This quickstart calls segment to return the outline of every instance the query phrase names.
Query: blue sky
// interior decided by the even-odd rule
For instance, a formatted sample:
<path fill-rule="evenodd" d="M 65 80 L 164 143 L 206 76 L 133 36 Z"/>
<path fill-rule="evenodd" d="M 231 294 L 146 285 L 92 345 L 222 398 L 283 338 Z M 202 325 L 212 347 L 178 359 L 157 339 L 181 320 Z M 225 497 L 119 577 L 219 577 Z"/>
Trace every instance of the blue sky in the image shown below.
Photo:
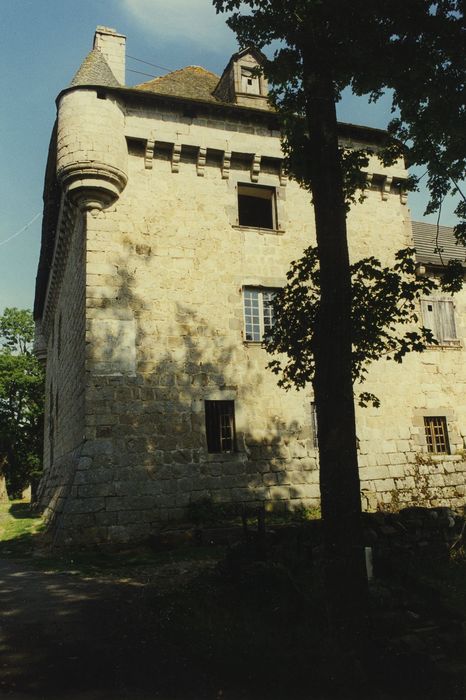
<path fill-rule="evenodd" d="M 237 48 L 233 33 L 226 26 L 223 17 L 216 15 L 210 0 L 0 0 L 0 55 L 1 59 L 0 146 L 1 159 L 0 180 L 0 313 L 6 305 L 32 309 L 36 271 L 40 242 L 43 180 L 50 135 L 56 114 L 55 99 L 60 90 L 67 86 L 85 56 L 91 48 L 95 27 L 100 24 L 113 27 L 127 36 L 127 55 L 172 69 L 188 65 L 200 65 L 220 74 L 231 55 Z M 388 99 L 370 106 L 346 93 L 339 107 L 339 118 L 343 121 L 384 128 L 390 119 Z M 136 70 L 157 75 L 164 72 L 127 58 L 127 85 L 135 84 L 151 78 L 131 71 Z M 410 195 L 410 202 L 413 218 L 421 219 L 426 200 L 425 193 Z M 442 224 L 454 225 L 453 205 L 447 204 L 442 214 Z"/>

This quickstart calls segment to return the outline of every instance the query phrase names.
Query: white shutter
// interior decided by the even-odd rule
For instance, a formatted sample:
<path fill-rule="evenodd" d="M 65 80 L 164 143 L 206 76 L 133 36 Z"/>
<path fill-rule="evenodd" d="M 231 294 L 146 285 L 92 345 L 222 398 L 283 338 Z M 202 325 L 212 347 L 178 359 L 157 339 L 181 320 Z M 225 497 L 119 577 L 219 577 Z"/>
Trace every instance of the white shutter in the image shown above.
<path fill-rule="evenodd" d="M 436 334 L 439 341 L 449 341 L 457 339 L 454 314 L 454 303 L 450 300 L 440 300 L 435 303 L 434 309 L 436 324 Z"/>
<path fill-rule="evenodd" d="M 424 327 L 430 329 L 433 333 L 435 337 L 437 337 L 435 323 L 435 316 L 434 309 L 435 303 L 431 300 L 422 300 L 421 303 L 422 318 Z"/>
<path fill-rule="evenodd" d="M 454 305 L 452 300 L 432 300 L 421 300 L 421 306 L 423 326 L 431 330 L 434 336 L 440 343 L 445 342 L 457 342 L 457 337 L 454 313 Z"/>

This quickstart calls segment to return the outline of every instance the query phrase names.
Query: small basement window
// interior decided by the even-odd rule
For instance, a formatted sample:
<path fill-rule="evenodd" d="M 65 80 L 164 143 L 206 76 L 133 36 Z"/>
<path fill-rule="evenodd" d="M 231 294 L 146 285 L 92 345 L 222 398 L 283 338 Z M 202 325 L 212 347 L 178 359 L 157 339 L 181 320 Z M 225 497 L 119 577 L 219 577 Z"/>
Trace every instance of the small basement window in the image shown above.
<path fill-rule="evenodd" d="M 277 228 L 276 205 L 276 195 L 275 188 L 257 185 L 248 185 L 238 184 L 238 221 L 240 226 L 254 227 L 258 228 L 273 229 Z"/>
<path fill-rule="evenodd" d="M 429 416 L 424 418 L 424 425 L 428 453 L 441 454 L 450 454 L 450 450 L 446 417 L 442 416 Z"/>
<path fill-rule="evenodd" d="M 230 400 L 221 401 L 205 400 L 205 407 L 206 431 L 208 453 L 227 453 L 234 452 L 236 448 L 235 418 L 234 411 L 234 401 Z"/>

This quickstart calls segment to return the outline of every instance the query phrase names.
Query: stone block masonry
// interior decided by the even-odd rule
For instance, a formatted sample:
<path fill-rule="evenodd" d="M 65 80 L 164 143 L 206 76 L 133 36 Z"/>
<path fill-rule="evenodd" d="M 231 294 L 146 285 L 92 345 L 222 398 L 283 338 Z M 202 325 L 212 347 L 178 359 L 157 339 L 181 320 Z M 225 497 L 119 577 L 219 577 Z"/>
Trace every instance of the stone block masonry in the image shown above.
<path fill-rule="evenodd" d="M 311 407 L 312 390 L 285 392 L 278 388 L 260 341 L 250 341 L 245 332 L 245 290 L 258 300 L 252 317 L 258 328 L 264 327 L 264 294 L 285 284 L 288 268 L 316 238 L 310 195 L 283 176 L 279 136 L 267 111 L 206 105 L 116 88 L 96 91 L 95 86 L 68 90 L 59 101 L 57 172 L 62 197 L 56 244 L 42 326 L 48 344 L 45 471 L 40 499 L 52 524 L 56 544 L 128 542 L 154 535 L 165 523 L 183 519 L 190 504 L 207 498 L 220 503 L 264 504 L 279 509 L 319 505 L 317 438 Z M 371 368 L 365 389 L 379 396 L 382 407 L 357 410 L 357 428 L 363 500 L 368 511 L 415 503 L 457 506 L 464 502 L 466 465 L 463 452 L 466 429 L 466 372 L 462 356 L 466 329 L 458 322 L 458 346 L 431 349 L 398 365 L 381 360 Z M 398 190 L 387 187 L 391 177 L 401 181 L 407 175 L 401 162 L 388 169 L 371 160 L 370 180 L 381 185 L 367 190 L 364 202 L 353 206 L 348 216 L 351 260 L 375 254 L 383 264 L 393 263 L 394 251 L 411 244 L 409 213 Z M 430 415 L 446 417 L 451 455 L 429 455 L 423 420 Z M 240 196 L 260 199 L 270 209 L 268 223 L 258 226 L 242 220 L 239 209 Z M 457 315 L 466 319 L 466 296 L 463 292 L 457 299 Z"/>
<path fill-rule="evenodd" d="M 48 324 L 48 340 L 45 391 L 46 395 L 44 425 L 44 475 L 38 494 L 39 503 L 45 510 L 46 517 L 53 523 L 60 519 L 71 493 L 77 467 L 83 461 L 80 457 L 85 426 L 85 233 L 83 217 L 73 216 L 67 233 L 68 243 L 60 261 L 63 268 L 59 293 L 56 298 L 54 310 L 45 320 Z"/>

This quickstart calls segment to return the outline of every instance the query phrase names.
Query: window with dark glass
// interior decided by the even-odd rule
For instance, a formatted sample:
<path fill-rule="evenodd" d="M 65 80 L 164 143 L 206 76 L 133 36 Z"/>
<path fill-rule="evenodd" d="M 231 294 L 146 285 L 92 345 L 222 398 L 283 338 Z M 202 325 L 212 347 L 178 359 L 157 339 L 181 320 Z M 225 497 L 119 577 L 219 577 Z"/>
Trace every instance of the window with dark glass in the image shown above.
<path fill-rule="evenodd" d="M 239 225 L 244 226 L 271 229 L 276 229 L 276 215 L 275 188 L 258 185 L 246 185 L 238 184 L 238 219 Z"/>
<path fill-rule="evenodd" d="M 241 90 L 246 93 L 253 94 L 260 94 L 260 86 L 259 77 L 252 69 L 241 67 Z"/>
<path fill-rule="evenodd" d="M 429 416 L 424 418 L 425 438 L 426 436 L 427 449 L 429 453 L 445 454 L 449 454 L 450 452 L 446 417 L 440 416 Z"/>
<path fill-rule="evenodd" d="M 205 407 L 206 431 L 208 453 L 225 453 L 234 452 L 236 448 L 235 419 L 234 410 L 234 401 L 230 400 L 219 401 L 209 400 L 205 400 Z"/>

